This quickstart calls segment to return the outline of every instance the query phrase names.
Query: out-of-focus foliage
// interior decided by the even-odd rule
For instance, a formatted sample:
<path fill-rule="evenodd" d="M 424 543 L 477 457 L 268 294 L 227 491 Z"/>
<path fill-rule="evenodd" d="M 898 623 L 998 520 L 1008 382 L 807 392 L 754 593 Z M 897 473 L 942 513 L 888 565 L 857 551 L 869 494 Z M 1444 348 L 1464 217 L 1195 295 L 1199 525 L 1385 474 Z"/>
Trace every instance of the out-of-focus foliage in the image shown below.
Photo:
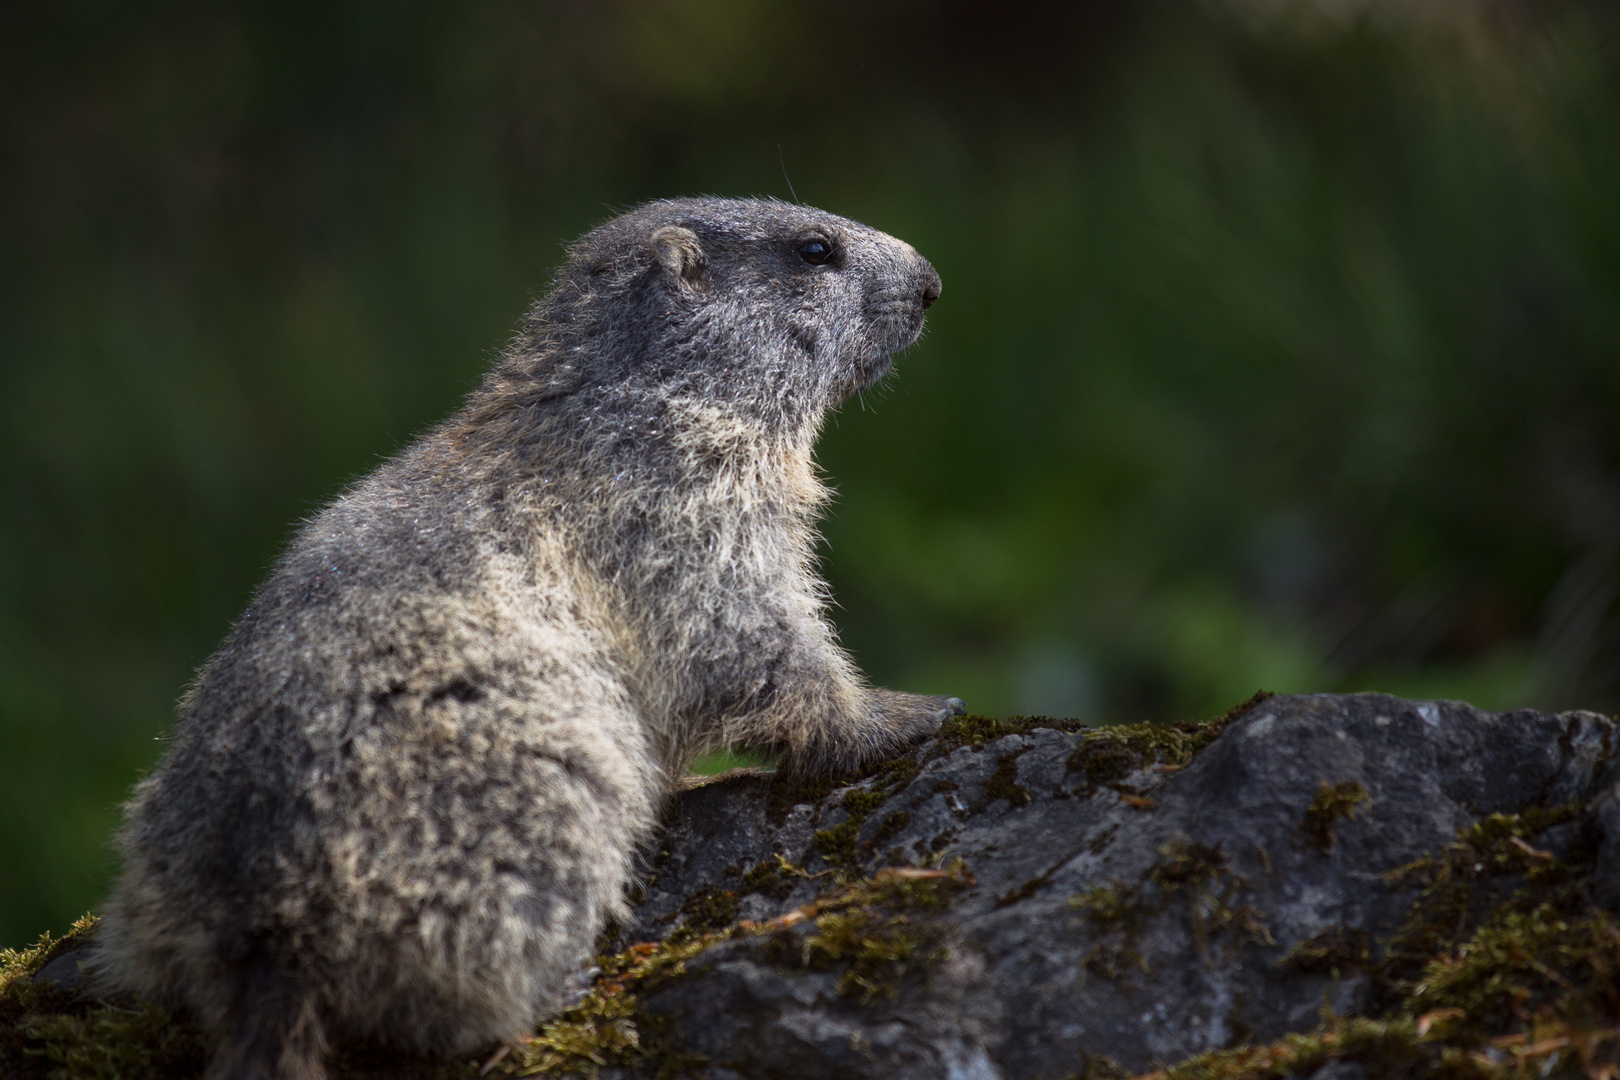
<path fill-rule="evenodd" d="M 651 196 L 791 193 L 908 238 L 940 268 L 946 292 L 895 379 L 833 419 L 821 455 L 842 496 L 827 524 L 827 564 L 846 641 L 881 683 L 964 695 L 978 712 L 1049 712 L 1106 721 L 1206 715 L 1254 690 L 1377 689 L 1512 705 L 1620 707 L 1620 90 L 1615 8 L 1568 3 L 1493 9 L 1439 2 L 1401 23 L 1370 8 L 1325 21 L 1280 4 L 781 4 L 768 0 L 582 1 L 73 3 L 8 7 L 0 27 L 0 943 L 20 944 L 84 911 L 104 890 L 117 800 L 156 755 L 179 688 L 226 628 L 295 522 L 455 404 L 572 238 L 614 209 Z"/>

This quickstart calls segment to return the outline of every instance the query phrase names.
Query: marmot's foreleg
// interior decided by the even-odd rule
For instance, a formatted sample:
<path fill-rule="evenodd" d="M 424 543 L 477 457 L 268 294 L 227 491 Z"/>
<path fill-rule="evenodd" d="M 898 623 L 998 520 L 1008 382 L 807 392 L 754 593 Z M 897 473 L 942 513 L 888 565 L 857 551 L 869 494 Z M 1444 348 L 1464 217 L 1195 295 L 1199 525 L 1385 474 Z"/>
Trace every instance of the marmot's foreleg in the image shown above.
<path fill-rule="evenodd" d="M 727 727 L 731 743 L 776 755 L 783 766 L 797 772 L 846 771 L 892 755 L 909 745 L 936 732 L 949 717 L 966 712 L 962 700 L 952 697 L 916 694 L 871 687 L 862 680 L 852 661 L 833 640 L 830 629 L 818 622 L 772 670 L 767 707 Z"/>

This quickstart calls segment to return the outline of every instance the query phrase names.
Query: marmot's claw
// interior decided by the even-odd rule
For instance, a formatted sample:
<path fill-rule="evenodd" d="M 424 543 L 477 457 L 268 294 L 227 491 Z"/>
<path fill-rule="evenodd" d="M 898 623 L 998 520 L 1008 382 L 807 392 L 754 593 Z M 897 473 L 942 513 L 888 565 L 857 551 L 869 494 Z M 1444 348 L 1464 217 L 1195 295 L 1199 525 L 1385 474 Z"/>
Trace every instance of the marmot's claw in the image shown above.
<path fill-rule="evenodd" d="M 564 1009 L 576 1007 L 588 995 L 601 972 L 600 966 L 592 966 L 571 972 L 564 980 L 562 1001 Z"/>

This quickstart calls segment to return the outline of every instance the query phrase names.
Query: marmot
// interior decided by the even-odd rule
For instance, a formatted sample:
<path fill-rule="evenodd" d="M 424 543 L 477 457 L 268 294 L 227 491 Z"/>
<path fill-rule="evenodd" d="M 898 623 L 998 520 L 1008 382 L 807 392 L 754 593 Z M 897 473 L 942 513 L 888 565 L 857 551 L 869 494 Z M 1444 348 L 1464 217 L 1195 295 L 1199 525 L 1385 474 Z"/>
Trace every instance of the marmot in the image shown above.
<path fill-rule="evenodd" d="M 854 766 L 935 731 L 961 701 L 871 688 L 835 640 L 814 558 L 814 521 L 826 496 L 810 451 L 828 410 L 879 379 L 918 336 L 941 282 L 912 246 L 856 222 L 782 202 L 697 199 L 650 202 L 582 237 L 506 352 L 460 410 L 306 523 L 185 696 L 167 754 L 136 788 L 117 842 L 123 868 L 103 920 L 98 968 L 103 984 L 190 1011 L 215 1037 L 209 1080 L 322 1078 L 328 1041 L 366 1038 L 444 1056 L 518 1038 L 563 1005 L 567 976 L 584 962 L 606 918 L 623 915 L 637 847 L 652 831 L 661 801 L 696 753 L 724 744 L 763 748 L 798 770 Z"/>

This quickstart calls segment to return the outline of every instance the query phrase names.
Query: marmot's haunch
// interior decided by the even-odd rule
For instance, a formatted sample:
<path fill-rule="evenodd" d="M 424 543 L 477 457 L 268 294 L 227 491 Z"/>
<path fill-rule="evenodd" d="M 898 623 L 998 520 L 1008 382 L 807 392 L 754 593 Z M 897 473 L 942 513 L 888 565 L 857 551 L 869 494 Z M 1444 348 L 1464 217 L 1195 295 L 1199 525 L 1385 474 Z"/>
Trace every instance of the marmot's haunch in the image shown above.
<path fill-rule="evenodd" d="M 652 830 L 661 800 L 697 752 L 727 744 L 761 748 L 801 771 L 856 765 L 936 730 L 960 701 L 871 688 L 834 640 L 813 558 L 814 520 L 826 496 L 810 452 L 826 412 L 881 377 L 918 334 L 941 285 L 933 267 L 907 244 L 850 220 L 783 203 L 702 199 L 645 204 L 586 235 L 486 380 L 454 416 L 352 488 L 304 527 L 187 694 L 167 755 L 135 791 L 119 841 L 124 871 L 106 910 L 99 966 L 104 984 L 189 1010 L 216 1037 L 210 1080 L 319 1080 L 329 1041 L 365 1038 L 447 1056 L 519 1037 L 563 1005 L 567 976 L 584 962 L 606 918 L 622 915 L 636 847 Z"/>

